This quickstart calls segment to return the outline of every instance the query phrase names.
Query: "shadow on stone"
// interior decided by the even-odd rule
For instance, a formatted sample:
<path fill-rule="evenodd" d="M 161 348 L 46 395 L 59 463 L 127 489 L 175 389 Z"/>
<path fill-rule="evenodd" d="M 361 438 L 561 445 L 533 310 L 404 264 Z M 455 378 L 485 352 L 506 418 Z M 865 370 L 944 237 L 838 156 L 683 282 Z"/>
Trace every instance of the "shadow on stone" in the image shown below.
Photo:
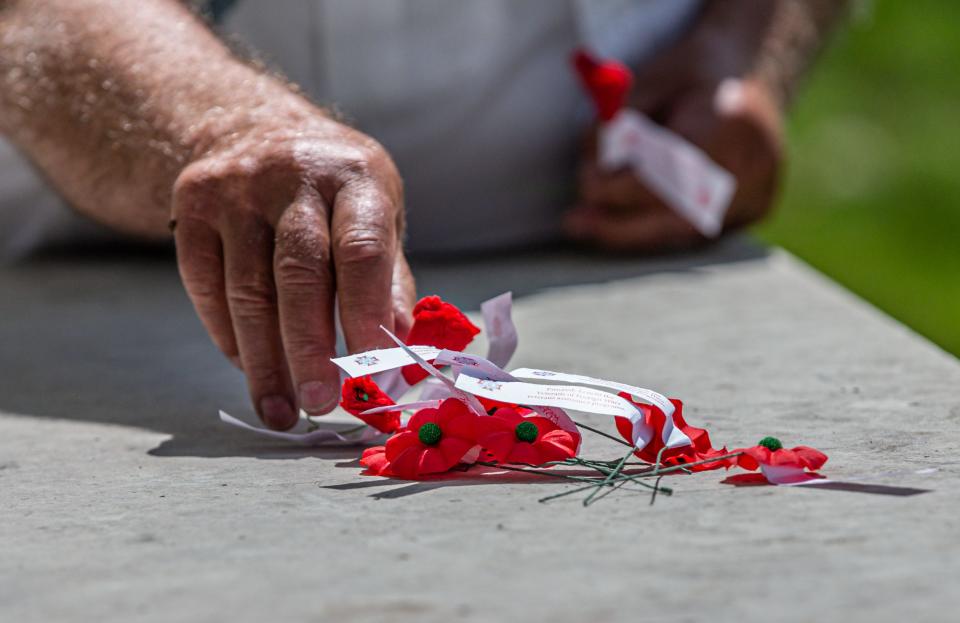
<path fill-rule="evenodd" d="M 149 453 L 155 457 L 186 456 L 212 457 L 249 456 L 275 460 L 310 457 L 353 458 L 356 449 L 335 450 L 286 446 L 231 429 L 217 419 L 218 408 L 253 420 L 243 374 L 232 367 L 212 345 L 181 287 L 171 249 L 103 248 L 89 246 L 57 249 L 0 270 L 0 410 L 24 415 L 136 427 L 172 435 Z M 471 311 L 487 298 L 511 289 L 517 299 L 551 288 L 636 278 L 659 273 L 697 271 L 715 264 L 751 261 L 766 257 L 767 251 L 743 237 L 733 237 L 693 254 L 655 257 L 612 257 L 555 247 L 536 250 L 414 262 L 420 293 L 436 293 Z"/>

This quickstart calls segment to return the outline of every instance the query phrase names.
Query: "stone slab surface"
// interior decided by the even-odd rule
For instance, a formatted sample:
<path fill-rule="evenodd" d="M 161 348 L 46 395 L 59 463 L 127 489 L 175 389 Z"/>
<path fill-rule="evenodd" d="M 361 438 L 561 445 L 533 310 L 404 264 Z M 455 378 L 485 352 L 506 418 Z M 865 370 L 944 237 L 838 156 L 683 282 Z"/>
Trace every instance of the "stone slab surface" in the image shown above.
<path fill-rule="evenodd" d="M 787 256 L 734 240 L 699 255 L 656 261 L 602 259 L 557 251 L 419 265 L 421 293 L 438 293 L 473 310 L 485 297 L 513 288 L 522 343 L 513 363 L 602 376 L 650 387 L 685 399 L 688 422 L 710 429 L 714 442 L 738 447 L 768 434 L 821 448 L 831 456 L 825 472 L 835 480 L 931 490 L 911 497 L 852 490 L 728 486 L 719 472 L 671 479 L 677 493 L 650 506 L 648 496 L 623 492 L 586 509 L 572 496 L 548 505 L 535 500 L 568 486 L 544 479 L 407 483 L 360 476 L 353 449 L 305 450 L 226 428 L 215 417 L 218 408 L 250 416 L 242 378 L 210 345 L 182 293 L 170 257 L 63 255 L 0 269 L 0 620 L 7 621 L 631 621 L 951 621 L 960 616 L 960 484 L 960 364 L 954 359 Z M 618 447 L 591 438 L 591 456 L 619 456 Z"/>

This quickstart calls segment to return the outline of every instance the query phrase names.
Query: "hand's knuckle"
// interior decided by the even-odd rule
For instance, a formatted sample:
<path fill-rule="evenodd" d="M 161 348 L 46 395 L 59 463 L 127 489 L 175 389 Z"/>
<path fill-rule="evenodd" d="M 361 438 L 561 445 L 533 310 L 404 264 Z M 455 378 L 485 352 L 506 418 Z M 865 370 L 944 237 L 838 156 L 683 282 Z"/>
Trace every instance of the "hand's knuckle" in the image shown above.
<path fill-rule="evenodd" d="M 371 178 L 375 169 L 374 164 L 361 153 L 357 153 L 347 159 L 342 163 L 337 172 L 337 177 L 346 182 L 352 182 L 358 180 L 363 180 Z"/>
<path fill-rule="evenodd" d="M 375 177 L 379 176 L 382 172 L 394 170 L 392 159 L 386 149 L 374 139 L 369 137 L 363 137 L 342 153 L 343 160 L 339 170 L 340 177 L 345 180 Z"/>
<path fill-rule="evenodd" d="M 368 227 L 352 229 L 344 233 L 340 238 L 337 245 L 337 261 L 342 264 L 357 265 L 368 265 L 380 263 L 390 256 L 391 248 L 386 232 L 379 228 Z"/>
<path fill-rule="evenodd" d="M 197 306 L 210 306 L 221 303 L 222 298 L 222 292 L 217 281 L 204 277 L 184 277 L 183 282 L 185 288 Z"/>
<path fill-rule="evenodd" d="M 275 307 L 275 292 L 273 284 L 263 279 L 251 279 L 232 284 L 227 291 L 227 297 L 232 312 L 240 318 L 251 317 L 261 317 L 271 313 Z"/>
<path fill-rule="evenodd" d="M 284 255 L 278 258 L 275 268 L 275 275 L 278 283 L 285 286 L 297 286 L 314 287 L 324 283 L 327 272 L 322 259 L 317 257 L 306 257 L 298 255 Z"/>

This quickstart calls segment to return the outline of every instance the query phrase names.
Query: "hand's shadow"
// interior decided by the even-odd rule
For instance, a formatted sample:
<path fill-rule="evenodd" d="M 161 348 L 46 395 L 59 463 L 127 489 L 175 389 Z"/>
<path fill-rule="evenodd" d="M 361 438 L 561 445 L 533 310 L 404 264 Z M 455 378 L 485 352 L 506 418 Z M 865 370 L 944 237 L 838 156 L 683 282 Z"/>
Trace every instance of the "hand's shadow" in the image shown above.
<path fill-rule="evenodd" d="M 140 427 L 171 435 L 150 453 L 159 456 L 252 456 L 275 459 L 320 456 L 336 459 L 356 457 L 356 449 L 323 450 L 295 447 L 227 427 L 217 419 L 218 409 L 253 420 L 243 374 L 231 366 L 212 345 L 181 288 L 172 252 L 134 253 L 129 248 L 107 254 L 87 248 L 62 250 L 0 270 L 0 411 L 25 415 Z M 767 254 L 762 248 L 737 237 L 692 255 L 655 258 L 607 257 L 558 249 L 488 255 L 476 260 L 414 262 L 421 293 L 441 295 L 468 310 L 476 310 L 482 300 L 510 289 L 518 299 L 548 288 L 623 279 L 671 271 L 694 271 L 711 264 L 754 260 Z"/>

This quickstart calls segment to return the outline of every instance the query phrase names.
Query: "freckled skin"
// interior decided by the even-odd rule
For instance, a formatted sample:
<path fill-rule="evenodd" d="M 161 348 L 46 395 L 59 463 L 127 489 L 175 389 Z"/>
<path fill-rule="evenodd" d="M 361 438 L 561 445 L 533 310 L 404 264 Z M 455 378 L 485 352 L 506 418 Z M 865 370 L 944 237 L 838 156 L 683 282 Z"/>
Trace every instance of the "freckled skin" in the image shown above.
<path fill-rule="evenodd" d="M 268 425 L 281 430 L 295 424 L 298 406 L 318 415 L 335 406 L 339 392 L 338 374 L 328 359 L 334 352 L 334 302 L 336 298 L 348 347 L 355 351 L 387 344 L 378 328 L 381 324 L 403 335 L 408 329 L 416 290 L 400 244 L 404 222 L 402 182 L 390 156 L 374 139 L 340 123 L 300 95 L 294 86 L 234 56 L 186 6 L 172 0 L 0 0 L 0 132 L 18 145 L 76 209 L 119 230 L 158 240 L 174 234 L 183 283 L 214 343 L 244 370 L 255 407 Z"/>

